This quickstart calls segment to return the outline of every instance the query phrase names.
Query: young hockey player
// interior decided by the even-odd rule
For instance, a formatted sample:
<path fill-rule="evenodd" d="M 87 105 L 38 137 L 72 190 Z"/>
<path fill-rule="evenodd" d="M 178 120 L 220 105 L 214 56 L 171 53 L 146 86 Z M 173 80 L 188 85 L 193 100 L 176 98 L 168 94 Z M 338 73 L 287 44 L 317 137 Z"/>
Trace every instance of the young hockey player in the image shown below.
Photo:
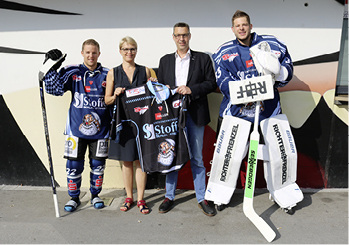
<path fill-rule="evenodd" d="M 88 39 L 82 45 L 83 64 L 66 66 L 57 71 L 64 59 L 57 63 L 47 74 L 44 79 L 46 92 L 56 96 L 62 96 L 65 92 L 70 91 L 72 96 L 64 133 L 66 137 L 64 156 L 67 160 L 66 166 L 68 193 L 71 198 L 65 205 L 64 210 L 68 212 L 73 212 L 81 204 L 79 199 L 81 182 L 81 175 L 84 169 L 84 165 L 85 153 L 88 145 L 89 151 L 89 162 L 91 170 L 90 177 L 90 182 L 91 202 L 95 209 L 99 209 L 104 207 L 104 202 L 98 195 L 102 189 L 103 178 L 105 166 L 105 161 L 108 151 L 108 140 L 111 117 L 111 111 L 106 105 L 104 101 L 106 78 L 108 70 L 97 62 L 100 55 L 100 48 L 98 42 L 92 39 Z M 62 52 L 56 48 L 46 53 L 45 63 L 47 59 L 57 60 L 62 56 Z"/>

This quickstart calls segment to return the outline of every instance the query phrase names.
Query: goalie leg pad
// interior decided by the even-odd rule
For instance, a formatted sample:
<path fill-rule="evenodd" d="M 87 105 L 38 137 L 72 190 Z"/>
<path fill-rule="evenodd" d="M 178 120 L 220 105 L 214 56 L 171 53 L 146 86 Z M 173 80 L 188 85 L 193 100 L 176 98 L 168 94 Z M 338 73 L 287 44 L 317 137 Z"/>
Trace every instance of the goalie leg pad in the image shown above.
<path fill-rule="evenodd" d="M 297 152 L 294 139 L 287 118 L 285 114 L 279 114 L 279 115 L 263 120 L 260 124 L 262 133 L 264 137 L 265 145 L 267 147 L 269 154 L 269 161 L 264 160 L 264 175 L 267 183 L 267 187 L 273 198 L 281 208 L 286 208 L 294 205 L 303 199 L 303 195 L 295 181 L 296 181 L 297 167 Z"/>
<path fill-rule="evenodd" d="M 247 152 L 247 145 L 251 124 L 250 122 L 239 118 L 228 115 L 225 115 L 222 122 L 213 157 L 210 175 L 204 199 L 214 201 L 215 204 L 228 204 L 235 190 L 236 184 L 242 161 Z"/>

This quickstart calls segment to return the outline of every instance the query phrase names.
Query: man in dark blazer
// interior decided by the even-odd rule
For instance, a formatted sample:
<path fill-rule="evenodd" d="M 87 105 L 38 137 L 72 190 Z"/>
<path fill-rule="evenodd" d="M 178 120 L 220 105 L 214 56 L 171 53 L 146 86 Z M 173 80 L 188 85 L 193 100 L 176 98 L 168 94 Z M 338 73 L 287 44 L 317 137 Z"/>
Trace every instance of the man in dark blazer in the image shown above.
<path fill-rule="evenodd" d="M 216 214 L 215 209 L 209 205 L 207 201 L 204 199 L 206 187 L 205 181 L 206 171 L 202 157 L 203 139 L 205 126 L 210 122 L 210 117 L 208 103 L 207 94 L 216 90 L 216 80 L 213 65 L 209 55 L 201 52 L 194 51 L 189 48 L 189 41 L 191 37 L 189 25 L 185 23 L 181 22 L 174 25 L 173 30 L 173 39 L 177 47 L 177 52 L 163 56 L 160 60 L 158 72 L 158 78 L 159 82 L 168 85 L 172 88 L 177 86 L 177 92 L 184 95 L 185 93 L 189 98 L 189 105 L 186 119 L 186 123 L 189 145 L 191 151 L 192 157 L 190 161 L 193 177 L 196 196 L 199 206 L 207 216 L 212 216 Z M 178 176 L 178 171 L 174 171 L 166 175 L 166 190 L 165 199 L 159 207 L 159 213 L 167 213 L 173 206 Z"/>

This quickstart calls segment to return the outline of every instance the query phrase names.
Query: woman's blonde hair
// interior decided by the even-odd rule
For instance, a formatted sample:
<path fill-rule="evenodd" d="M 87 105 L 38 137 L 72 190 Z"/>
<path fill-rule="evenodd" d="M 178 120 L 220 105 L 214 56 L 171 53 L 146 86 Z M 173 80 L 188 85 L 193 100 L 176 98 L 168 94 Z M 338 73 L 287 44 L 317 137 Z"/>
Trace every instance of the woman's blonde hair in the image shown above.
<path fill-rule="evenodd" d="M 135 46 L 136 50 L 137 48 L 137 42 L 131 37 L 127 36 L 123 38 L 122 38 L 120 42 L 119 43 L 119 49 L 121 50 L 122 47 L 124 43 L 127 43 L 131 45 Z"/>

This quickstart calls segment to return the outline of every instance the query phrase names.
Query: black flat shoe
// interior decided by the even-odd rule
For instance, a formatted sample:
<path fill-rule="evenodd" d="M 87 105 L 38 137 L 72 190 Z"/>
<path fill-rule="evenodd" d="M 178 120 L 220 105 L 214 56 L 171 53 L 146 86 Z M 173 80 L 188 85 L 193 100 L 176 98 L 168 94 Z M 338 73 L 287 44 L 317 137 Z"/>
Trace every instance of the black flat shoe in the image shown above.
<path fill-rule="evenodd" d="M 215 209 L 209 205 L 207 201 L 205 200 L 201 202 L 198 205 L 203 211 L 205 215 L 210 216 L 214 216 L 216 213 Z"/>
<path fill-rule="evenodd" d="M 172 208 L 174 201 L 171 200 L 167 198 L 165 198 L 165 199 L 161 204 L 159 207 L 159 213 L 165 213 L 167 212 Z"/>

